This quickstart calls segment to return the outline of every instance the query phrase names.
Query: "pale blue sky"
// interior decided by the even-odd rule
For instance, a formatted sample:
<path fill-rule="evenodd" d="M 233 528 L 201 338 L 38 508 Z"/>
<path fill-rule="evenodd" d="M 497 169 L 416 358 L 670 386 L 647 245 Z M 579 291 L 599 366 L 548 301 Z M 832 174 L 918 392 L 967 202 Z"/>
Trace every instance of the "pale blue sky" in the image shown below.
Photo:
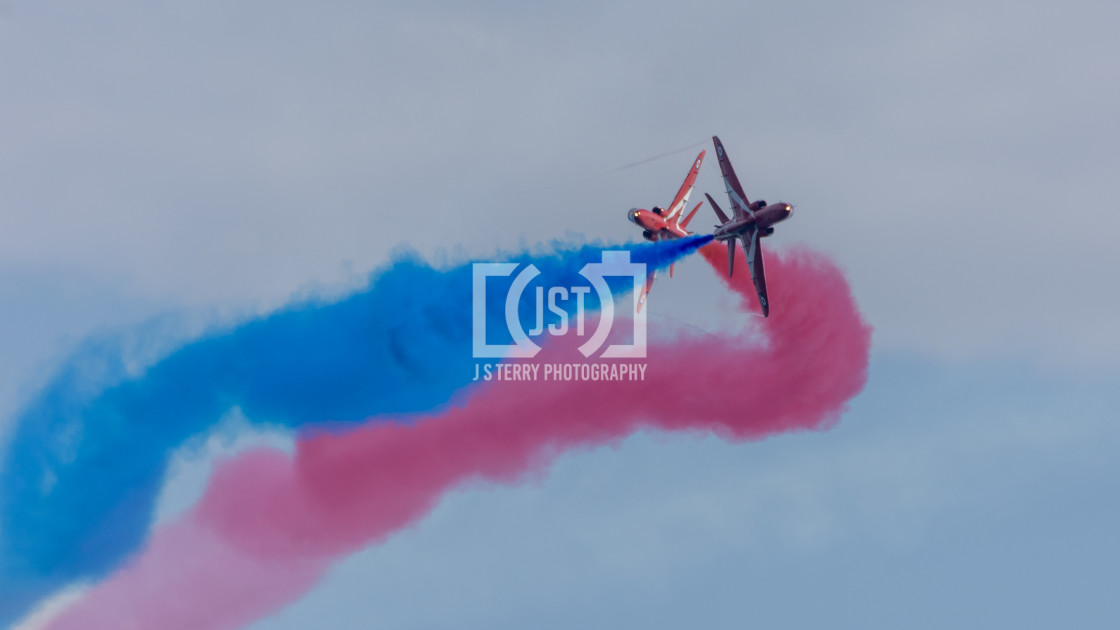
<path fill-rule="evenodd" d="M 1120 615 L 1113 593 L 1120 569 L 1120 508 L 1110 499 L 1118 492 L 1120 432 L 1114 421 L 1119 396 L 1105 392 L 1105 383 L 1052 383 L 1021 367 L 995 364 L 969 368 L 888 356 L 875 358 L 870 385 L 838 427 L 826 433 L 789 435 L 759 443 L 731 445 L 712 439 L 640 435 L 620 446 L 565 456 L 542 481 L 514 489 L 478 488 L 456 492 L 417 527 L 342 563 L 316 593 L 255 629 L 404 627 L 427 628 L 713 627 L 988 628 L 1112 628 Z"/>

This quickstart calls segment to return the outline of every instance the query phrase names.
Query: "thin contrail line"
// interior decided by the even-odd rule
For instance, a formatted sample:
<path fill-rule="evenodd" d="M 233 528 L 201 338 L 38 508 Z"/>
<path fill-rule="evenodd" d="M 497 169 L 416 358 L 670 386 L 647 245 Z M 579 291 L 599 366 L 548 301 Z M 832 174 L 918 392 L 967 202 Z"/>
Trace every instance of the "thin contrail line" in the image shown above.
<path fill-rule="evenodd" d="M 571 186 L 589 181 L 651 162 L 686 151 L 694 149 L 707 143 L 707 139 L 694 144 L 654 156 L 646 158 L 611 169 L 603 171 L 577 179 L 552 184 L 513 191 L 513 194 L 521 194 L 567 186 Z"/>
<path fill-rule="evenodd" d="M 618 167 L 607 173 L 613 173 L 644 164 L 666 157 L 694 149 L 707 143 L 709 140 L 704 140 L 697 143 L 671 151 Z"/>

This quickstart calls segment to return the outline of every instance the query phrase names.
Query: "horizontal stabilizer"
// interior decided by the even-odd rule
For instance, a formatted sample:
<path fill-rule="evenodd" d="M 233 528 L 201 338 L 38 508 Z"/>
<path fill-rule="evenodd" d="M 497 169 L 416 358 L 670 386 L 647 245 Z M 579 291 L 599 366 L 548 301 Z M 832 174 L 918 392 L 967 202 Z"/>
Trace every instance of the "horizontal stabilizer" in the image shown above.
<path fill-rule="evenodd" d="M 695 215 L 704 201 L 700 201 L 692 210 L 678 225 L 682 228 L 686 228 L 689 223 Z"/>
<path fill-rule="evenodd" d="M 721 223 L 721 224 L 725 224 L 729 222 L 729 219 L 719 206 L 711 197 L 709 194 L 705 193 L 705 196 L 712 207 Z"/>

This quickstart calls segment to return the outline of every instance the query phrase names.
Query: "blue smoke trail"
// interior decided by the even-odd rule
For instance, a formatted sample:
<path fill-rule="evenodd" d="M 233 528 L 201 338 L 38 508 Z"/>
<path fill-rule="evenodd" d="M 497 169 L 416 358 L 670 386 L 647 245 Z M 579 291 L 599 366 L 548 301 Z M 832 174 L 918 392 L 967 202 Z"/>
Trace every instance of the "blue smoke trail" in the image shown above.
<path fill-rule="evenodd" d="M 171 454 L 183 443 L 210 430 L 225 413 L 237 406 L 251 422 L 289 429 L 362 422 L 374 417 L 429 412 L 448 404 L 473 379 L 471 264 L 438 271 L 413 257 L 403 257 L 376 275 L 366 289 L 332 304 L 300 304 L 185 345 L 148 368 L 142 375 L 90 393 L 84 390 L 78 369 L 64 369 L 18 417 L 0 474 L 0 622 L 14 620 L 39 598 L 77 580 L 98 578 L 111 571 L 143 543 Z M 587 263 L 600 261 L 603 247 L 581 245 L 546 256 L 523 255 L 506 260 L 535 264 L 545 285 L 585 284 L 578 272 Z M 706 243 L 711 237 L 694 237 L 675 241 L 609 248 L 630 251 L 632 260 L 661 268 Z M 504 294 L 487 295 L 487 317 L 504 322 Z M 599 307 L 593 291 L 586 306 Z"/>

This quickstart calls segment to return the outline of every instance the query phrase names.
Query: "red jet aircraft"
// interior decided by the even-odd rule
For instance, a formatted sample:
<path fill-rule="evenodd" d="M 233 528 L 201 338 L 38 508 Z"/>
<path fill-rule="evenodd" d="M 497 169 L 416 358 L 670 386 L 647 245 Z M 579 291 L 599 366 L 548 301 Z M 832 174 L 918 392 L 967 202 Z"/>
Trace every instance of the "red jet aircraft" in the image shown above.
<path fill-rule="evenodd" d="M 767 205 L 765 201 L 760 200 L 750 203 L 747 198 L 718 137 L 712 136 L 734 217 L 730 220 L 712 198 L 705 194 L 721 222 L 713 234 L 715 240 L 727 242 L 729 278 L 733 272 L 736 237 L 742 241 L 751 275 L 762 309 L 763 316 L 767 317 L 769 312 L 763 258 L 759 238 L 771 235 L 774 231 L 773 225 L 790 217 L 794 208 L 789 204 L 781 202 Z"/>
<path fill-rule="evenodd" d="M 653 242 L 684 237 L 693 234 L 685 229 L 703 202 L 698 203 L 684 219 L 680 218 L 686 205 L 706 152 L 701 151 L 667 211 L 655 206 L 652 210 L 633 208 L 626 213 L 629 220 L 643 228 L 643 237 Z M 636 310 L 640 312 L 656 277 L 656 270 L 651 270 L 647 275 L 646 283 L 637 299 Z M 670 278 L 673 274 L 673 265 L 670 265 Z"/>

